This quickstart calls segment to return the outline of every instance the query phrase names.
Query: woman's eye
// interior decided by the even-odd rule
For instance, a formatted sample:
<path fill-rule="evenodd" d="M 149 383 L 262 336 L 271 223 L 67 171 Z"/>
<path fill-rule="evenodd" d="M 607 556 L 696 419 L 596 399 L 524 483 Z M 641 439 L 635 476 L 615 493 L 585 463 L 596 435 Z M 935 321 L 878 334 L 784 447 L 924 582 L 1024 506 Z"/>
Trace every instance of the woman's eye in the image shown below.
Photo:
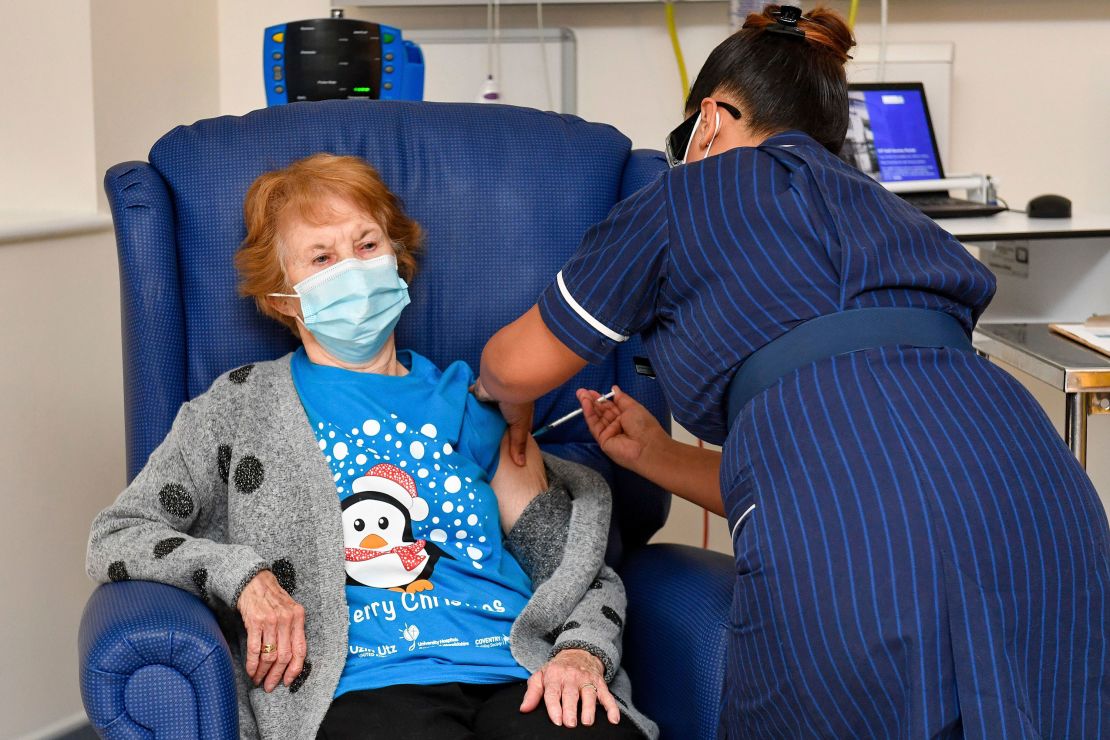
<path fill-rule="evenodd" d="M 353 521 L 353 526 L 355 530 L 360 532 L 364 530 L 365 524 L 363 520 L 360 518 Z"/>
<path fill-rule="evenodd" d="M 387 518 L 381 517 L 378 521 L 378 525 L 379 529 L 384 530 L 388 528 L 389 522 Z"/>
<path fill-rule="evenodd" d="M 326 255 L 318 255 L 312 260 L 313 264 L 323 264 L 327 262 L 328 258 Z"/>
<path fill-rule="evenodd" d="M 365 250 L 371 250 L 376 249 L 377 243 L 373 242 L 369 242 L 364 244 L 360 247 Z"/>

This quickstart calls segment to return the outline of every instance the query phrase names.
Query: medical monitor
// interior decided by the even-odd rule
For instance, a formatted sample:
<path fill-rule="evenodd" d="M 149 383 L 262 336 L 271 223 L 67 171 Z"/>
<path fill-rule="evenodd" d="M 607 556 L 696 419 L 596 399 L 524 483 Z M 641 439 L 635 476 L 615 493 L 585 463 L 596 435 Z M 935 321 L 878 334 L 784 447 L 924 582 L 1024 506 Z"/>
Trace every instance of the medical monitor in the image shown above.
<path fill-rule="evenodd" d="M 403 39 L 399 29 L 381 24 L 338 17 L 295 21 L 265 28 L 263 40 L 263 72 L 268 106 L 304 101 L 339 99 L 421 100 L 423 96 L 424 64 L 422 52 L 413 42 Z"/>
<path fill-rule="evenodd" d="M 889 182 L 944 179 L 944 174 L 922 83 L 858 83 L 849 85 L 849 124 L 841 158 L 881 182 Z"/>

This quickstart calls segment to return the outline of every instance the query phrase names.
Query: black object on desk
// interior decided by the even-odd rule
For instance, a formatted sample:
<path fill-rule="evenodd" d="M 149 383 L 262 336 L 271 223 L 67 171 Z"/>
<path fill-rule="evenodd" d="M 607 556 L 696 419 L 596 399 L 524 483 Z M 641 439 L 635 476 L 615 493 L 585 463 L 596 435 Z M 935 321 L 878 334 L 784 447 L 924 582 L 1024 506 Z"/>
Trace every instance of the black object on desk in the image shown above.
<path fill-rule="evenodd" d="M 1044 194 L 1036 197 L 1029 201 L 1026 212 L 1030 218 L 1070 218 L 1072 214 L 1072 205 L 1070 200 L 1063 196 L 1052 194 Z"/>

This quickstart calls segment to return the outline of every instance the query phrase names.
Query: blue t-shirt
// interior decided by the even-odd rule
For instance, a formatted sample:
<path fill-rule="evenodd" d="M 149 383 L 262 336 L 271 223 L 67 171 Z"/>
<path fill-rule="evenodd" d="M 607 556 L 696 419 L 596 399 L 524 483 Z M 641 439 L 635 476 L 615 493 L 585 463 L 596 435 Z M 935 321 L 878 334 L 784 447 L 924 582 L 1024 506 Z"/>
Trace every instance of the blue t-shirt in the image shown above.
<path fill-rule="evenodd" d="M 405 377 L 363 373 L 313 364 L 301 348 L 292 359 L 293 380 L 321 450 L 330 465 L 342 509 L 349 618 L 349 651 L 336 694 L 400 684 L 497 683 L 523 679 L 530 675 L 512 657 L 509 647 L 510 627 L 532 594 L 530 579 L 503 546 L 496 498 L 488 482 L 496 470 L 504 424 L 497 410 L 480 404 L 468 391 L 474 377 L 466 363 L 455 362 L 442 372 L 418 353 L 401 351 L 397 357 L 410 371 Z"/>

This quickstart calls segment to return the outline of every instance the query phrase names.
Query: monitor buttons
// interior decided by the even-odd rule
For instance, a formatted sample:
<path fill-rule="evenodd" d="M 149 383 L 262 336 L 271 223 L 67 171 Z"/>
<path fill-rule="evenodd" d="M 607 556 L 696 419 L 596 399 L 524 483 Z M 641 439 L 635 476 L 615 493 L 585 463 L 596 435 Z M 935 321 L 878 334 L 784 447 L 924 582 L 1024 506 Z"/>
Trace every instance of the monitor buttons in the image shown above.
<path fill-rule="evenodd" d="M 284 32 L 277 32 L 272 35 L 272 40 L 277 43 L 284 43 Z"/>

